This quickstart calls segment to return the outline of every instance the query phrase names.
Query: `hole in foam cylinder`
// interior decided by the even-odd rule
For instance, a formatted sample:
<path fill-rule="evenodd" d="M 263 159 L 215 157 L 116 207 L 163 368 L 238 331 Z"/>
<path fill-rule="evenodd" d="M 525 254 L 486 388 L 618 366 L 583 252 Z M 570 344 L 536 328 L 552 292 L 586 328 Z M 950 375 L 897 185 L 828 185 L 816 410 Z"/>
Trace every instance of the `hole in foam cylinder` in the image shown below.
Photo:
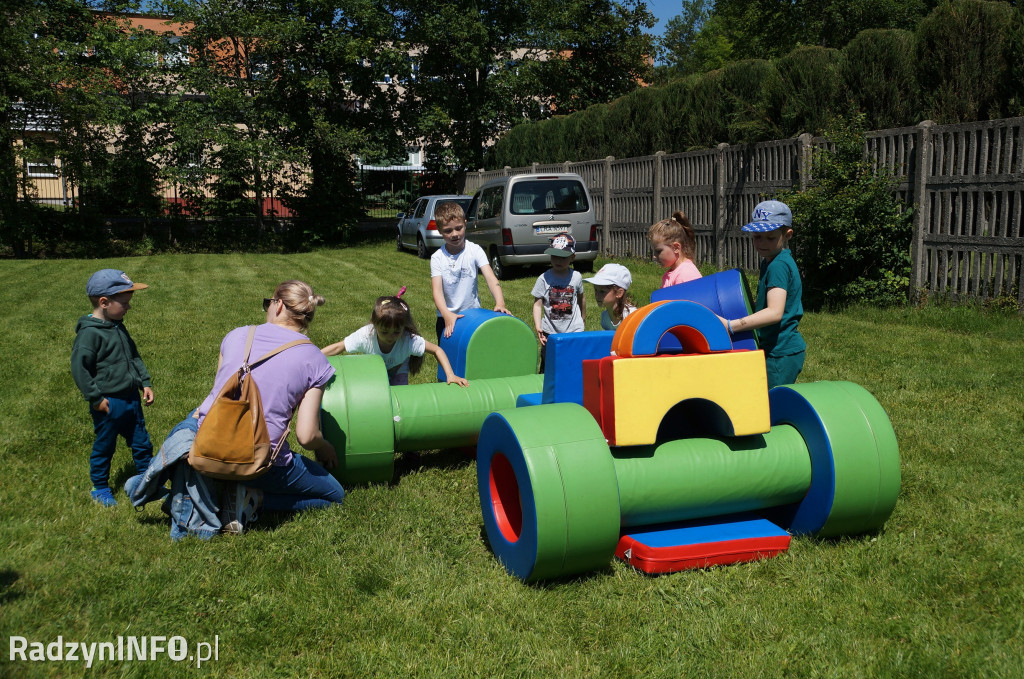
<path fill-rule="evenodd" d="M 504 538 L 510 542 L 516 542 L 520 537 L 522 526 L 522 509 L 518 482 L 511 464 L 503 454 L 497 452 L 492 456 L 489 474 L 490 491 L 494 518 L 499 530 Z"/>

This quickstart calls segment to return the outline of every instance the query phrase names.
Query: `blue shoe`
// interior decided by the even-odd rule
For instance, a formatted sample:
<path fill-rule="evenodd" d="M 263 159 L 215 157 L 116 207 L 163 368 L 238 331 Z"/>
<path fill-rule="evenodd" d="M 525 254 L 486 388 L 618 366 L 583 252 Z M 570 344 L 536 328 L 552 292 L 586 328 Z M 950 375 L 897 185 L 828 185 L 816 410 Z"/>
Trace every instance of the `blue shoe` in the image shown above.
<path fill-rule="evenodd" d="M 91 492 L 91 496 L 95 502 L 105 507 L 110 507 L 117 506 L 117 502 L 114 498 L 110 488 L 102 488 L 100 489 L 95 489 Z"/>

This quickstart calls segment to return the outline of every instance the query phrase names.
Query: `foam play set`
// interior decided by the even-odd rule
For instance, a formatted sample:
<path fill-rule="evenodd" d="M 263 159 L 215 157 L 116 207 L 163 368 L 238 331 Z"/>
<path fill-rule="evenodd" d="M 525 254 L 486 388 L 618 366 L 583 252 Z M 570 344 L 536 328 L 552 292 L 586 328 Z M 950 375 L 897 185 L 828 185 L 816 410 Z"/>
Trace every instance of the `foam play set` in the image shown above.
<path fill-rule="evenodd" d="M 739 271 L 727 271 L 657 292 L 659 299 L 628 316 L 615 332 L 587 332 L 549 336 L 545 375 L 535 375 L 536 343 L 528 327 L 529 347 L 516 319 L 484 310 L 441 345 L 456 366 L 502 364 L 500 374 L 470 379 L 469 388 L 438 384 L 389 387 L 382 359 L 371 356 L 332 357 L 337 373 L 322 399 L 324 432 L 339 453 L 339 478 L 345 483 L 391 480 L 394 452 L 476 444 L 478 486 L 483 522 L 492 552 L 509 573 L 527 582 L 559 578 L 604 568 L 614 556 L 649 574 L 768 558 L 787 550 L 792 535 L 832 536 L 863 533 L 880 528 L 893 510 L 901 482 L 896 438 L 885 411 L 865 389 L 850 382 L 819 382 L 767 388 L 764 358 L 753 335 L 730 338 L 715 314 L 734 319 L 749 314 L 750 297 Z M 528 374 L 510 374 L 527 367 L 510 368 L 505 357 L 533 355 Z M 473 338 L 490 323 L 495 330 Z"/>

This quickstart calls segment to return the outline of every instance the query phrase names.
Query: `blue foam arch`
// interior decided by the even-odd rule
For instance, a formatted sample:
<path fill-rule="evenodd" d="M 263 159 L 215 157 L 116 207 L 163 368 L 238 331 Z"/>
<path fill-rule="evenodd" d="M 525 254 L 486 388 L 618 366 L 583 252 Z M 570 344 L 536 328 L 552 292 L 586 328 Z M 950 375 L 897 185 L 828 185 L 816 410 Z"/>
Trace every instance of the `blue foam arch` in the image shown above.
<path fill-rule="evenodd" d="M 734 345 L 726 329 L 716 315 L 705 306 L 696 302 L 684 300 L 672 300 L 655 308 L 643 318 L 634 331 L 631 350 L 633 356 L 652 356 L 658 354 L 662 338 L 668 333 L 677 334 L 677 340 L 682 335 L 682 329 L 692 329 L 699 334 L 706 346 L 690 346 L 685 349 L 690 353 L 701 353 L 732 350 Z"/>
<path fill-rule="evenodd" d="M 805 497 L 793 507 L 786 526 L 791 534 L 813 534 L 819 532 L 825 525 L 831 513 L 836 492 L 836 474 L 833 449 L 824 423 L 810 402 L 805 397 L 789 387 L 781 386 L 769 390 L 769 405 L 771 416 L 771 425 L 786 424 L 793 426 L 803 438 L 808 448 L 812 471 L 811 484 Z"/>
<path fill-rule="evenodd" d="M 702 304 L 718 315 L 731 320 L 744 317 L 753 312 L 753 304 L 742 272 L 737 268 L 711 274 L 692 281 L 656 290 L 651 295 L 651 302 L 670 300 L 687 300 Z M 732 338 L 733 348 L 756 350 L 758 346 L 754 333 L 748 330 L 734 334 Z M 663 341 L 662 349 L 680 349 L 680 344 L 671 336 L 666 336 Z"/>

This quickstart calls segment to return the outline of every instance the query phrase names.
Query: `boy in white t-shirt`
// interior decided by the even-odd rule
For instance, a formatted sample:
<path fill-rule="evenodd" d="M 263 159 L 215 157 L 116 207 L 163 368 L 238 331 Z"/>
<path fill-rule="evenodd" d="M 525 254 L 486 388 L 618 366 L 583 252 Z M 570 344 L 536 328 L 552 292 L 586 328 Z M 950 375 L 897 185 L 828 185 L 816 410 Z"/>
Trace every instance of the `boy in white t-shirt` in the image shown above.
<path fill-rule="evenodd" d="M 510 314 L 506 308 L 500 284 L 488 262 L 486 255 L 481 247 L 467 240 L 465 236 L 466 226 L 464 210 L 457 203 L 449 201 L 439 204 L 435 210 L 435 218 L 439 232 L 445 241 L 443 246 L 432 255 L 430 261 L 433 299 L 438 311 L 436 326 L 437 338 L 450 337 L 457 319 L 462 317 L 463 310 L 481 307 L 477 286 L 478 274 L 482 273 L 495 302 L 494 311 Z"/>
<path fill-rule="evenodd" d="M 540 373 L 544 371 L 547 338 L 549 334 L 579 332 L 584 330 L 586 312 L 583 280 L 581 274 L 571 267 L 575 257 L 575 239 L 568 233 L 562 233 L 552 239 L 552 245 L 544 252 L 551 256 L 551 268 L 539 276 L 532 290 L 535 300 L 533 311 L 534 322 L 540 345 Z"/>

